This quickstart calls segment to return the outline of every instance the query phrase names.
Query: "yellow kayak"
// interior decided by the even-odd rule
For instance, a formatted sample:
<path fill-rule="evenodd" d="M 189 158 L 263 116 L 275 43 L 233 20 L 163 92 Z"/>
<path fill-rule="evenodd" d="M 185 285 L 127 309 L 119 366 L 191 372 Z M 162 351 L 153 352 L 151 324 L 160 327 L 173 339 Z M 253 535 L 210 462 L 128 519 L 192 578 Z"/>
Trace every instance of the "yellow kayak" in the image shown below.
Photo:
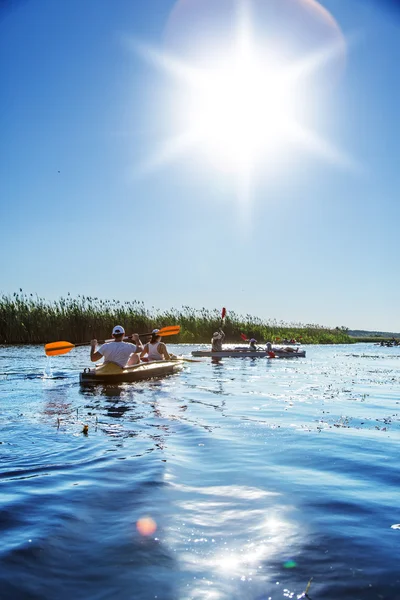
<path fill-rule="evenodd" d="M 183 369 L 183 361 L 179 359 L 175 360 L 166 360 L 147 362 L 132 366 L 123 368 L 114 363 L 108 363 L 97 366 L 93 369 L 85 369 L 80 374 L 80 384 L 84 385 L 96 383 L 117 383 L 142 381 L 154 378 L 159 378 L 177 373 Z"/>

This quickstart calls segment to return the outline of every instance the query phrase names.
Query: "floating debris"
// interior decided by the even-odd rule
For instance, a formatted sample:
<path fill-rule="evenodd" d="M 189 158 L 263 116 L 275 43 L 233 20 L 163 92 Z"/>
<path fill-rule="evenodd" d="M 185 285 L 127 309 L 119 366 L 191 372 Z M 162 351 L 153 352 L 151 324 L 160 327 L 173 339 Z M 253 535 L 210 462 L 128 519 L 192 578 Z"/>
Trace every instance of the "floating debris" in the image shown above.
<path fill-rule="evenodd" d="M 306 596 L 310 588 L 313 578 L 314 577 L 311 577 L 308 583 L 306 588 L 305 592 Z"/>
<path fill-rule="evenodd" d="M 305 598 L 309 599 L 308 593 L 313 579 L 313 577 L 311 577 L 307 585 L 305 590 L 301 595 L 297 596 L 298 600 L 302 600 L 300 599 Z"/>

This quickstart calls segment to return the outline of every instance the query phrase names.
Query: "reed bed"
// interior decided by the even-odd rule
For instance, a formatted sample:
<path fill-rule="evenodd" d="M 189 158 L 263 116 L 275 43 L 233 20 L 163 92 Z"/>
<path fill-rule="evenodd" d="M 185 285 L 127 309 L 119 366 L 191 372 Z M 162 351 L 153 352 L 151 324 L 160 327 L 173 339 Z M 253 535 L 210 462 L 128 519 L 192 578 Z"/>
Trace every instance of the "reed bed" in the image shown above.
<path fill-rule="evenodd" d="M 48 301 L 36 295 L 23 293 L 22 289 L 17 293 L 0 296 L 0 344 L 41 344 L 54 341 L 65 340 L 74 343 L 86 342 L 93 338 L 100 340 L 109 338 L 114 324 L 122 324 L 127 333 L 145 333 L 153 329 L 175 324 L 181 326 L 181 334 L 165 340 L 176 343 L 209 343 L 213 332 L 221 325 L 221 313 L 219 309 L 194 309 L 188 306 L 163 311 L 153 308 L 148 310 L 141 301 L 104 300 L 94 297 L 79 295 L 75 298 L 68 296 L 55 301 Z M 289 323 L 273 320 L 264 320 L 248 314 L 243 316 L 229 310 L 223 328 L 226 335 L 226 342 L 241 343 L 241 332 L 249 338 L 254 337 L 261 343 L 267 341 L 281 341 L 285 339 L 296 339 L 299 343 L 312 344 L 352 343 L 352 341 L 345 328 L 330 328 L 314 324 Z"/>

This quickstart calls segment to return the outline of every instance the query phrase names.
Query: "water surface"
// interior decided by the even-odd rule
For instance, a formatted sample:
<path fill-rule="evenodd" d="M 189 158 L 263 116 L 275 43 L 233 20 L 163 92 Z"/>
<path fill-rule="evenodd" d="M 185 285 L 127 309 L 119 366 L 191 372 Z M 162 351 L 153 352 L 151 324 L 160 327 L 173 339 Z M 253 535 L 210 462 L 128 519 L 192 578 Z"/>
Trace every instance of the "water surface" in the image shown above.
<path fill-rule="evenodd" d="M 80 348 L 47 363 L 42 347 L 0 347 L 0 532 L 0 597 L 4 600 L 124 599 L 147 600 L 274 600 L 300 597 L 313 577 L 308 594 L 312 600 L 400 599 L 400 530 L 391 526 L 400 523 L 399 468 L 400 348 L 382 348 L 368 343 L 349 346 L 308 346 L 305 360 L 225 359 L 214 365 L 210 360 L 187 364 L 183 373 L 158 381 L 81 389 L 77 373 L 88 364 L 88 348 Z M 140 535 L 136 523 L 149 516 L 158 528 L 148 536 Z M 192 345 L 170 348 L 189 355 Z"/>

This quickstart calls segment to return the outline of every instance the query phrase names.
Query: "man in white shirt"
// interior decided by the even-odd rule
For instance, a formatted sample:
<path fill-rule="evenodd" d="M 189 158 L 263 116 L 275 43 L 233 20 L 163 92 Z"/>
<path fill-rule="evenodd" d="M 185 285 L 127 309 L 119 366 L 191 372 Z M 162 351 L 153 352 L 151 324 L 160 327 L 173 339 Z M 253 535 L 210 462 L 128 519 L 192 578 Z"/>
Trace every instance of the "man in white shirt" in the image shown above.
<path fill-rule="evenodd" d="M 96 352 L 97 340 L 94 338 L 91 342 L 91 350 L 90 357 L 92 362 L 95 362 L 104 357 L 104 363 L 112 362 L 122 367 L 126 367 L 128 360 L 130 365 L 138 364 L 140 362 L 139 354 L 144 349 L 138 334 L 132 334 L 131 339 L 136 343 L 134 344 L 124 341 L 125 331 L 122 326 L 117 325 L 113 329 L 112 334 L 114 341 L 103 343 Z"/>

